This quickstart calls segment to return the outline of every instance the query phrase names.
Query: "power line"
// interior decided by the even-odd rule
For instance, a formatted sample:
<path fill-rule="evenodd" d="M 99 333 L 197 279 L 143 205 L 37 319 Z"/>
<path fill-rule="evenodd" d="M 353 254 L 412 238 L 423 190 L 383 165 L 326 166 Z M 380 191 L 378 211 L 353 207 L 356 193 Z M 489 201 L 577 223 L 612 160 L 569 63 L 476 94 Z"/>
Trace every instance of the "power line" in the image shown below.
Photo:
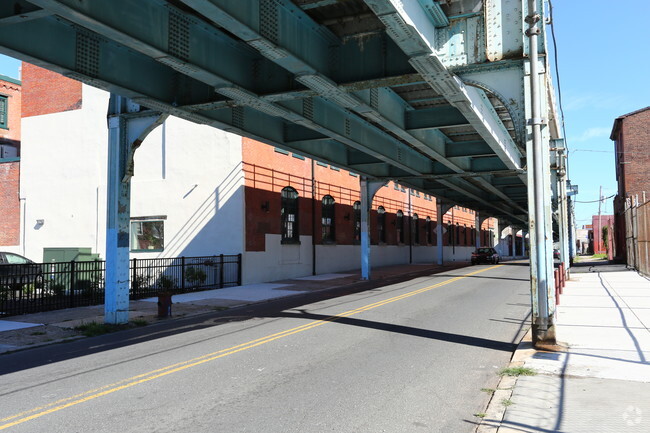
<path fill-rule="evenodd" d="M 588 201 L 575 201 L 575 203 L 584 203 L 582 204 L 589 203 L 594 203 L 599 202 L 612 198 L 616 196 L 616 194 L 613 194 L 613 195 L 606 197 L 604 197 L 598 200 Z"/>

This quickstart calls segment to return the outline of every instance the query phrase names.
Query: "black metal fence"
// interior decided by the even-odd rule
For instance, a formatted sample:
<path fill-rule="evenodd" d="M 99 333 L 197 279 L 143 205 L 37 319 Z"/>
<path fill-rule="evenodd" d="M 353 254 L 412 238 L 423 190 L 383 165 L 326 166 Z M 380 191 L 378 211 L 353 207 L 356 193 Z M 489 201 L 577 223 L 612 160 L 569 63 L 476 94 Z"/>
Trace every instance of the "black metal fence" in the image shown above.
<path fill-rule="evenodd" d="M 105 261 L 91 261 L 89 262 L 34 263 L 28 264 L 0 265 L 0 317 L 32 313 L 83 306 L 104 304 L 105 270 Z M 161 258 L 157 259 L 132 259 L 130 265 L 130 299 L 139 299 L 156 296 L 160 292 L 183 293 L 241 285 L 241 254 L 198 257 Z"/>

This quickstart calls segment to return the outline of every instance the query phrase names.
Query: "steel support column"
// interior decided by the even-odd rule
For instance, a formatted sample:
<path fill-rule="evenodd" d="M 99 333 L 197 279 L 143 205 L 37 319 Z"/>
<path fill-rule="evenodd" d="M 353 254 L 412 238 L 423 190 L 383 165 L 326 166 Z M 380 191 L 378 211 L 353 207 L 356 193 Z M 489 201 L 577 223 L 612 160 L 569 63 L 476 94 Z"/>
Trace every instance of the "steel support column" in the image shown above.
<path fill-rule="evenodd" d="M 369 231 L 369 216 L 373 198 L 377 192 L 386 183 L 383 181 L 370 181 L 361 176 L 360 181 L 361 229 L 361 275 L 363 280 L 369 280 L 371 268 L 370 263 L 370 247 L 371 249 Z"/>
<path fill-rule="evenodd" d="M 481 240 L 481 228 L 482 222 L 480 217 L 479 212 L 476 212 L 475 217 L 475 225 L 476 229 L 475 236 L 475 245 L 477 249 L 481 246 L 480 243 L 481 243 L 480 238 Z"/>
<path fill-rule="evenodd" d="M 529 188 L 529 223 L 531 239 L 531 295 L 533 307 L 532 324 L 532 338 L 535 345 L 552 345 L 556 343 L 555 328 L 555 305 L 554 292 L 548 288 L 553 287 L 552 229 L 551 216 L 551 202 L 550 198 L 551 184 L 548 132 L 542 134 L 542 126 L 545 122 L 542 116 L 542 98 L 545 93 L 541 93 L 538 48 L 538 36 L 541 32 L 537 25 L 541 18 L 538 0 L 528 0 L 526 22 L 529 27 L 524 31 L 529 40 L 528 48 L 529 62 L 529 81 L 526 94 L 529 137 L 527 141 L 527 154 L 532 163 L 529 163 L 528 179 L 533 188 Z"/>
<path fill-rule="evenodd" d="M 557 174 L 558 183 L 557 188 L 558 195 L 557 199 L 558 203 L 558 212 L 559 216 L 558 220 L 560 249 L 560 257 L 561 261 L 564 265 L 565 272 L 567 272 L 570 266 L 569 243 L 568 213 L 567 198 L 566 175 L 566 157 L 564 144 L 564 140 L 553 140 L 556 144 L 557 154 L 557 163 L 558 167 Z"/>
<path fill-rule="evenodd" d="M 149 132 L 164 121 L 167 116 L 152 112 L 140 112 L 140 106 L 123 97 L 111 94 L 108 113 L 108 126 L 109 130 L 108 149 L 107 192 L 106 265 L 105 294 L 105 322 L 112 324 L 128 323 L 129 301 L 129 284 L 130 280 L 129 261 L 130 206 L 131 178 L 133 174 L 133 159 L 134 153 Z"/>

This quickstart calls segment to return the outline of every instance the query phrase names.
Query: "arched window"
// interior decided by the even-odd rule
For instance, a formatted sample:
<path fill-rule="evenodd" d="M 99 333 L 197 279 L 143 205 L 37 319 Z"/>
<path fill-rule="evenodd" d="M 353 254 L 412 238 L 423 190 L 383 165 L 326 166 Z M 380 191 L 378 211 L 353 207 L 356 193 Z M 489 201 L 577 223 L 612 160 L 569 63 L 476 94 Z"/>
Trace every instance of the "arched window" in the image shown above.
<path fill-rule="evenodd" d="M 386 243 L 386 234 L 385 219 L 386 221 L 385 210 L 383 206 L 379 206 L 377 210 L 377 218 L 378 238 L 379 236 L 378 243 Z"/>
<path fill-rule="evenodd" d="M 281 193 L 281 244 L 294 244 L 299 243 L 298 214 L 298 193 L 293 187 L 284 187 Z"/>
<path fill-rule="evenodd" d="M 412 218 L 413 230 L 413 243 L 417 245 L 418 244 L 420 243 L 420 237 L 419 222 L 419 218 L 417 213 L 414 213 Z"/>
<path fill-rule="evenodd" d="M 361 204 L 359 201 L 355 201 L 353 205 L 353 210 L 354 218 L 353 223 L 354 235 L 353 239 L 354 243 L 359 243 L 361 239 Z"/>
<path fill-rule="evenodd" d="M 396 223 L 397 241 L 400 245 L 404 243 L 404 222 L 403 213 L 400 209 L 399 211 L 397 211 L 396 219 Z"/>
<path fill-rule="evenodd" d="M 325 195 L 322 200 L 322 243 L 335 243 L 335 208 L 334 210 L 335 201 L 331 195 Z"/>
<path fill-rule="evenodd" d="M 432 239 L 432 235 L 431 218 L 427 215 L 425 222 L 425 229 L 426 243 L 429 245 L 433 244 Z"/>

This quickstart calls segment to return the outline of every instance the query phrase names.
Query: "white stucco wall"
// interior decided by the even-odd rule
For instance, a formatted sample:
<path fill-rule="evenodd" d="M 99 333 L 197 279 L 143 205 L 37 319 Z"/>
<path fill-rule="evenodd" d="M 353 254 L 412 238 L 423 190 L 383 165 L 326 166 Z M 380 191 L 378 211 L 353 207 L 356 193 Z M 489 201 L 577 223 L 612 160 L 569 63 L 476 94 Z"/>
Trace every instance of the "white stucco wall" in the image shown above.
<path fill-rule="evenodd" d="M 241 138 L 217 129 L 170 117 L 163 126 L 153 131 L 135 153 L 135 175 L 132 180 L 131 216 L 138 217 L 165 215 L 165 249 L 161 252 L 132 253 L 132 257 L 145 258 L 218 254 L 235 254 L 244 251 L 244 213 Z M 27 257 L 40 262 L 45 247 L 89 247 L 103 258 L 105 249 L 107 132 L 106 115 L 109 96 L 106 92 L 84 85 L 82 110 L 24 118 L 22 123 L 21 194 L 25 208 L 24 250 Z M 38 219 L 45 220 L 41 226 L 35 224 Z"/>

